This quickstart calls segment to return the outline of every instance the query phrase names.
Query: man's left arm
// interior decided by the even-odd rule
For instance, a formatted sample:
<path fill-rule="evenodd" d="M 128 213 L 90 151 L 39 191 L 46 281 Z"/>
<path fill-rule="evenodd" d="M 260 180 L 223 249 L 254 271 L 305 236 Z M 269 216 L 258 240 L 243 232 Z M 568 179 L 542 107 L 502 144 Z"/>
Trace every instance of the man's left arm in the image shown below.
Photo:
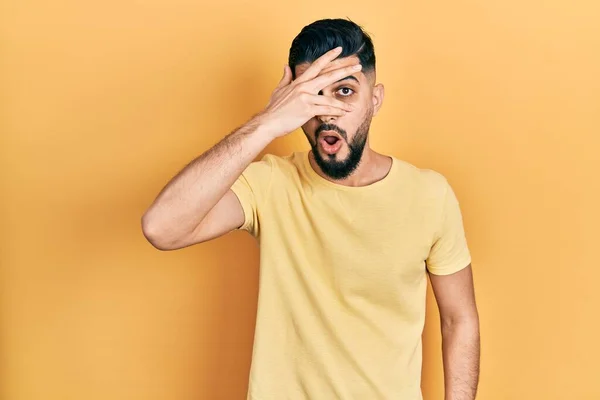
<path fill-rule="evenodd" d="M 452 274 L 442 275 L 429 274 L 435 297 L 440 311 L 445 391 L 445 400 L 474 400 L 476 394 L 479 376 L 480 349 L 479 320 L 475 299 L 471 263 L 468 266 Z"/>

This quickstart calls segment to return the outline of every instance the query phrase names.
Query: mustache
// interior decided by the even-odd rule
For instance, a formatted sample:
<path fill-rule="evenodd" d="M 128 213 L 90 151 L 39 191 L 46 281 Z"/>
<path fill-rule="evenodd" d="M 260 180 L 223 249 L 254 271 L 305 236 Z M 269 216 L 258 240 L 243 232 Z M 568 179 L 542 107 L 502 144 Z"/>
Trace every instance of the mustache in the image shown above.
<path fill-rule="evenodd" d="M 346 131 L 333 124 L 328 123 L 324 123 L 318 127 L 315 133 L 315 139 L 318 139 L 320 133 L 324 131 L 334 131 L 338 133 L 346 142 L 347 140 L 347 136 Z"/>

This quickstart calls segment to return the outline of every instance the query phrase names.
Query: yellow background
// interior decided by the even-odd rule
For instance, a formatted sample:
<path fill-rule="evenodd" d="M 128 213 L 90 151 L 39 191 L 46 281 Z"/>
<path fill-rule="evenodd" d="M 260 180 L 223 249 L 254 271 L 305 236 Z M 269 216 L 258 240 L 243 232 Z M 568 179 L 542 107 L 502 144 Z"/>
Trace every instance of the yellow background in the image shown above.
<path fill-rule="evenodd" d="M 562 400 L 600 399 L 599 372 L 600 349 L 598 240 L 599 236 L 600 173 L 600 7 L 597 1 L 303 1 L 295 4 L 269 0 L 204 2 L 187 0 L 79 1 L 4 0 L 0 6 L 0 190 L 0 377 L 0 398 L 8 400 L 244 399 L 250 361 L 257 292 L 258 250 L 251 237 L 239 231 L 210 243 L 175 252 L 159 253 L 143 239 L 139 217 L 171 176 L 265 104 L 281 75 L 291 41 L 303 26 L 322 17 L 351 17 L 373 35 L 378 59 L 378 78 L 387 88 L 384 106 L 371 129 L 372 147 L 423 167 L 436 169 L 448 177 L 460 200 L 473 261 L 482 331 L 482 368 L 479 400 L 527 399 Z M 425 338 L 423 389 L 426 400 L 443 399 L 438 313 L 430 297 Z M 301 131 L 274 142 L 266 151 L 282 155 L 308 147 Z"/>

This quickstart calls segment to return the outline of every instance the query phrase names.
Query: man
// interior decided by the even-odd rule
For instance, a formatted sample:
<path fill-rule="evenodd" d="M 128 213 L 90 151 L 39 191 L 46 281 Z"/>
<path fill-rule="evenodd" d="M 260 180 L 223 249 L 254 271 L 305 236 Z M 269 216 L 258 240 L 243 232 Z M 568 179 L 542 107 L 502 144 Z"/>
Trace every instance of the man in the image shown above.
<path fill-rule="evenodd" d="M 258 309 L 248 399 L 257 400 L 311 399 L 412 400 L 422 399 L 420 386 L 422 351 L 421 336 L 424 324 L 427 278 L 429 274 L 441 314 L 446 400 L 474 400 L 478 381 L 479 355 L 479 326 L 472 281 L 471 260 L 465 237 L 458 201 L 446 179 L 434 170 L 420 169 L 396 158 L 372 151 L 368 136 L 371 120 L 383 104 L 384 87 L 376 82 L 374 49 L 370 37 L 351 20 L 320 20 L 305 27 L 293 42 L 283 76 L 265 109 L 192 162 L 168 183 L 142 218 L 144 236 L 159 250 L 172 250 L 211 240 L 235 229 L 245 229 L 259 240 L 261 253 Z M 259 161 L 253 161 L 270 142 L 293 131 L 301 126 L 312 149 L 283 157 L 266 155 Z"/>

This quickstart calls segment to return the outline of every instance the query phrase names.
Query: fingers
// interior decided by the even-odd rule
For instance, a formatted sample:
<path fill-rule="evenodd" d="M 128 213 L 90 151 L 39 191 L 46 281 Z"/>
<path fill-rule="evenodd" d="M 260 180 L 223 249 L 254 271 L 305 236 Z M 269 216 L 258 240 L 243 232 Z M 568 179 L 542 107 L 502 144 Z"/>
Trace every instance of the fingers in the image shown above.
<path fill-rule="evenodd" d="M 338 116 L 342 116 L 349 112 L 354 111 L 354 106 L 348 104 L 336 99 L 329 97 L 317 95 L 306 95 L 306 99 L 311 105 L 311 114 L 315 116 L 321 115 Z"/>
<path fill-rule="evenodd" d="M 359 71 L 362 69 L 362 65 L 358 64 L 334 70 L 321 75 L 314 79 L 309 83 L 312 90 L 317 92 L 330 85 Z"/>
<path fill-rule="evenodd" d="M 326 67 L 329 63 L 337 58 L 341 54 L 342 48 L 338 47 L 334 49 L 327 52 L 320 57 L 312 63 L 308 69 L 296 80 L 299 82 L 305 82 L 314 78 L 318 76 L 322 69 Z"/>
<path fill-rule="evenodd" d="M 313 107 L 312 112 L 315 116 L 344 116 L 347 112 L 343 110 L 336 107 L 328 106 L 318 105 Z"/>
<path fill-rule="evenodd" d="M 284 67 L 284 74 L 282 78 L 277 87 L 277 89 L 281 88 L 288 85 L 292 82 L 292 75 L 290 67 L 286 64 Z"/>
<path fill-rule="evenodd" d="M 341 68 L 355 65 L 360 63 L 359 57 L 347 57 L 345 58 L 338 58 L 331 62 L 324 68 L 320 71 L 319 75 L 322 75 L 331 71 Z"/>
<path fill-rule="evenodd" d="M 344 102 L 331 97 L 318 95 L 309 95 L 308 101 L 312 104 L 323 106 L 328 106 L 333 107 L 349 112 L 354 110 L 354 106 L 350 104 Z"/>

